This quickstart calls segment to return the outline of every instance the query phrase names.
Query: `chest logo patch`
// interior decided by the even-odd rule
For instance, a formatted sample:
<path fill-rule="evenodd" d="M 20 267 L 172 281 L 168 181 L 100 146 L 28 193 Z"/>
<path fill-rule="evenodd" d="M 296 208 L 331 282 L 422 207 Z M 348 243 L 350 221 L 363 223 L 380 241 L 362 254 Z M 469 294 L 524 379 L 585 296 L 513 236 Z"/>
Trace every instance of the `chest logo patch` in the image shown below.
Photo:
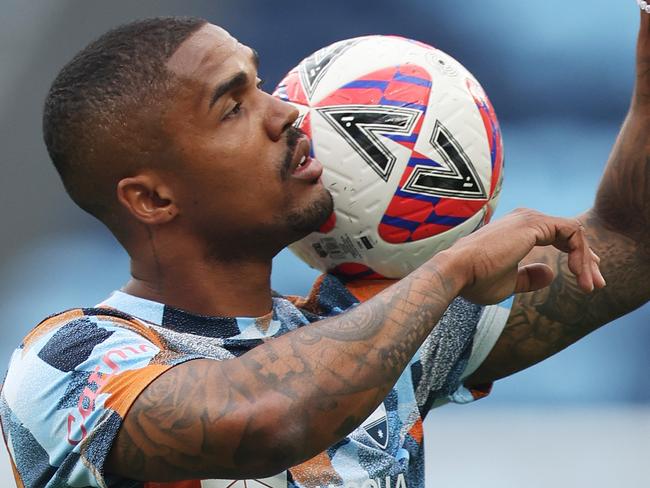
<path fill-rule="evenodd" d="M 378 407 L 361 425 L 361 426 L 368 434 L 382 449 L 386 449 L 388 442 L 388 426 L 386 408 L 382 402 Z"/>
<path fill-rule="evenodd" d="M 201 488 L 287 488 L 287 476 L 286 471 L 275 476 L 269 478 L 249 480 L 205 480 L 201 481 Z"/>

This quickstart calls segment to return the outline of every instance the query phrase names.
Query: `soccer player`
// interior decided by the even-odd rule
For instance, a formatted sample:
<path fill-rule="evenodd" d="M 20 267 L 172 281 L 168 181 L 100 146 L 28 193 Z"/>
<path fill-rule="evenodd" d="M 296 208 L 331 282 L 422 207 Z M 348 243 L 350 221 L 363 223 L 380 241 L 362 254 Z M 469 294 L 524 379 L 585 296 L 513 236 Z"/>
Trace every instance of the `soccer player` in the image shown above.
<path fill-rule="evenodd" d="M 603 324 L 643 304 L 650 296 L 648 131 L 650 126 L 650 16 L 642 14 L 636 89 L 630 111 L 602 180 L 593 209 L 575 219 L 554 218 L 528 210 L 517 211 L 461 240 L 394 285 L 344 283 L 330 275 L 318 279 L 308 299 L 275 296 L 270 289 L 271 260 L 284 246 L 318 228 L 332 211 L 332 198 L 320 182 L 321 165 L 309 156 L 309 141 L 293 127 L 296 109 L 259 89 L 256 53 L 219 28 L 199 19 L 148 19 L 117 28 L 84 49 L 57 75 L 45 103 L 44 132 L 47 148 L 71 198 L 110 229 L 130 255 L 132 280 L 95 308 L 70 310 L 47 318 L 28 335 L 12 357 L 0 400 L 3 430 L 19 486 L 216 488 L 237 485 L 233 480 L 257 478 L 246 486 L 355 487 L 424 487 L 422 420 L 432 406 L 446 401 L 467 402 L 486 393 L 491 382 L 546 358 Z"/>

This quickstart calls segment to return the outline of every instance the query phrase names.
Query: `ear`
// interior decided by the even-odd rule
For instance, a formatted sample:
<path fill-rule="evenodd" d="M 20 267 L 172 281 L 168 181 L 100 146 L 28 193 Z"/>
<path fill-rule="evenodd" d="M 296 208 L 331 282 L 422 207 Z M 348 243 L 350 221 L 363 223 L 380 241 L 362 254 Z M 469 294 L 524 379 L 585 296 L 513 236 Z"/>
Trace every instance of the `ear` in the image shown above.
<path fill-rule="evenodd" d="M 117 186 L 117 197 L 119 202 L 138 220 L 146 224 L 153 225 L 162 224 L 172 221 L 178 214 L 178 208 L 174 201 L 172 189 L 163 183 L 155 174 L 146 173 L 121 179 Z"/>

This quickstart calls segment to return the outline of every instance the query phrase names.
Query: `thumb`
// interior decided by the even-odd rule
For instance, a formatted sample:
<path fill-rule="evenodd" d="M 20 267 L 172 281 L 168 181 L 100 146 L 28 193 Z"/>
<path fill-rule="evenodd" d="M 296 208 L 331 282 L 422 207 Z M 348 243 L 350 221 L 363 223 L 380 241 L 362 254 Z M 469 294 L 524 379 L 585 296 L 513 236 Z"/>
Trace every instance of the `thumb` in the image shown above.
<path fill-rule="evenodd" d="M 522 293 L 535 291 L 550 285 L 554 278 L 554 274 L 552 270 L 548 265 L 540 263 L 535 263 L 518 268 L 517 277 L 514 293 Z"/>

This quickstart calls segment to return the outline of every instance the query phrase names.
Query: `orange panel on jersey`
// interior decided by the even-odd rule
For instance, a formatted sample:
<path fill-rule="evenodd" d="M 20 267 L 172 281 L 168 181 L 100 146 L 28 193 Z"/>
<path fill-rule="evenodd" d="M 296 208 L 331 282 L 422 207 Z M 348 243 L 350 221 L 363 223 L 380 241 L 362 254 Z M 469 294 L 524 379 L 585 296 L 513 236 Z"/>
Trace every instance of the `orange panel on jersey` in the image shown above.
<path fill-rule="evenodd" d="M 82 309 L 75 309 L 60 314 L 45 320 L 38 325 L 24 338 L 22 354 L 26 354 L 31 346 L 40 338 L 52 330 L 64 324 L 65 323 L 84 316 Z"/>
<path fill-rule="evenodd" d="M 17 488 L 25 488 L 24 483 L 23 483 L 21 478 L 13 461 L 13 458 L 10 457 L 10 462 L 16 485 Z"/>
<path fill-rule="evenodd" d="M 382 280 L 359 280 L 350 282 L 345 284 L 346 288 L 361 302 L 365 302 L 385 289 L 398 281 L 399 280 L 386 279 Z"/>
<path fill-rule="evenodd" d="M 144 337 L 160 349 L 166 349 L 165 345 L 158 334 L 150 328 L 136 320 L 126 320 L 118 317 L 107 315 L 96 315 L 97 319 L 116 323 L 122 325 L 126 328 L 135 332 Z"/>
<path fill-rule="evenodd" d="M 477 400 L 485 397 L 489 395 L 492 389 L 493 383 L 488 383 L 488 384 L 469 387 L 468 388 L 474 399 Z"/>
<path fill-rule="evenodd" d="M 422 442 L 423 436 L 423 424 L 421 419 L 418 419 L 408 432 L 411 437 L 419 444 L 423 443 Z"/>
<path fill-rule="evenodd" d="M 317 279 L 314 282 L 308 296 L 306 298 L 290 295 L 285 296 L 285 298 L 292 302 L 297 308 L 301 308 L 316 314 L 320 314 L 319 303 L 319 294 L 325 275 L 319 275 Z"/>
<path fill-rule="evenodd" d="M 313 458 L 301 464 L 289 469 L 294 480 L 299 483 L 306 486 L 338 486 L 342 485 L 342 480 L 333 467 L 330 459 L 326 452 L 322 452 Z"/>
<path fill-rule="evenodd" d="M 127 371 L 113 375 L 107 381 L 100 389 L 100 393 L 109 393 L 110 395 L 105 402 L 105 406 L 115 411 L 123 418 L 140 393 L 154 380 L 163 373 L 173 366 L 153 364 L 140 369 Z"/>

